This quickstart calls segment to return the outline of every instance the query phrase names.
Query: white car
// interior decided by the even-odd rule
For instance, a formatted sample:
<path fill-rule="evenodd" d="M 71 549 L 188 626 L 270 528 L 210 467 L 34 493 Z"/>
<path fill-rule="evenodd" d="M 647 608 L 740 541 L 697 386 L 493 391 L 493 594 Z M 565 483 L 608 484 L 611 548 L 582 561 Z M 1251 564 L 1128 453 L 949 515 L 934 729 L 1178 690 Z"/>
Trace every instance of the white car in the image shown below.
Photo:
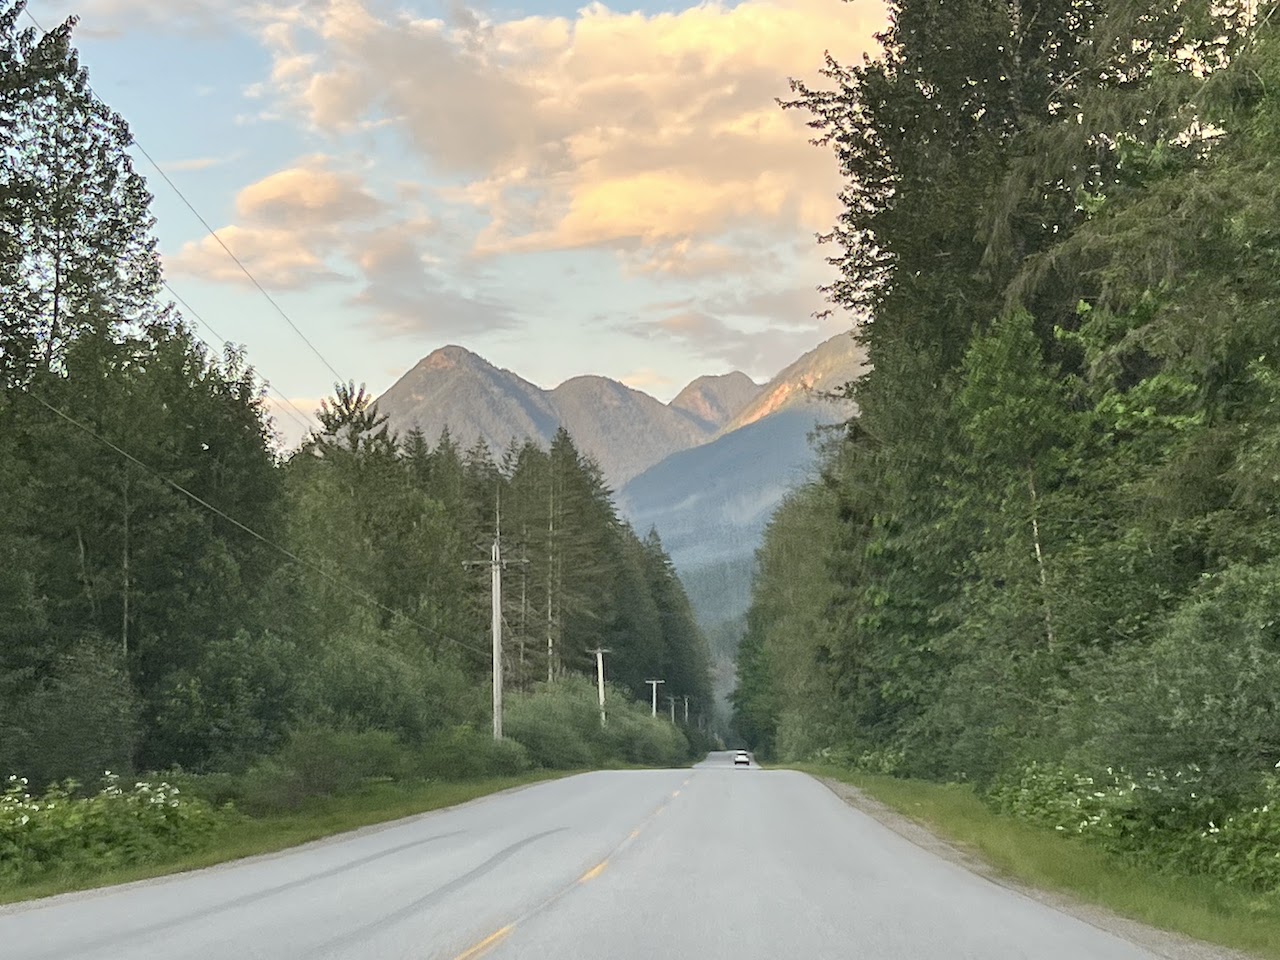
<path fill-rule="evenodd" d="M 735 766 L 742 765 L 750 766 L 750 755 L 745 751 L 739 751 L 735 754 L 734 761 Z"/>

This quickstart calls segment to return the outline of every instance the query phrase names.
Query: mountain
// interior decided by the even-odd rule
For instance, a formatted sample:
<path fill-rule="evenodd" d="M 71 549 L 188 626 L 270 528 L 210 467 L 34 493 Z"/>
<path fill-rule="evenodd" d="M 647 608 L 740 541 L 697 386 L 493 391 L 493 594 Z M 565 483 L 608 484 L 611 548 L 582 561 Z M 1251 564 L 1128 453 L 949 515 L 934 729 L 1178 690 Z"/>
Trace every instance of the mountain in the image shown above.
<path fill-rule="evenodd" d="M 744 633 L 757 549 L 769 520 L 784 497 L 812 475 L 818 459 L 814 441 L 821 437 L 820 425 L 838 423 L 856 414 L 853 403 L 820 397 L 861 375 L 867 365 L 862 347 L 847 333 L 830 339 L 797 360 L 760 389 L 728 420 L 715 440 L 673 454 L 631 480 L 618 492 L 618 507 L 640 533 L 656 528 L 679 574 L 712 650 L 714 687 L 725 720 L 731 713 L 726 697 L 734 687 L 737 647 Z"/>
<path fill-rule="evenodd" d="M 494 451 L 503 451 L 512 440 L 533 439 L 546 446 L 562 423 L 570 431 L 578 448 L 598 461 L 610 485 L 619 486 L 672 453 L 706 442 L 737 408 L 731 405 L 735 396 L 748 396 L 737 377 L 754 386 L 743 374 L 708 379 L 727 383 L 708 385 L 704 395 L 722 411 L 719 421 L 710 422 L 682 407 L 664 404 L 645 393 L 600 376 L 574 377 L 549 392 L 457 345 L 443 347 L 427 356 L 377 399 L 393 430 L 403 434 L 417 426 L 433 442 L 446 425 L 455 439 L 465 447 L 482 438 Z"/>
<path fill-rule="evenodd" d="M 682 571 L 713 563 L 735 560 L 753 553 L 776 506 L 788 492 L 806 481 L 816 458 L 809 438 L 819 421 L 809 410 L 783 410 L 693 449 L 677 452 L 627 483 L 618 494 L 619 508 L 641 534 L 655 527 L 675 565 Z M 834 408 L 827 420 L 835 420 Z"/>
<path fill-rule="evenodd" d="M 857 413 L 849 401 L 826 399 L 819 394 L 835 390 L 865 371 L 863 348 L 850 336 L 843 333 L 823 343 L 787 367 L 759 390 L 741 411 L 729 421 L 715 440 L 674 453 L 630 481 L 618 493 L 619 508 L 641 533 L 655 526 L 676 566 L 683 572 L 712 563 L 735 563 L 754 554 L 769 518 L 786 493 L 808 478 L 816 459 L 811 437 L 819 425 L 840 422 Z"/>
<path fill-rule="evenodd" d="M 865 364 L 862 348 L 848 333 L 832 337 L 785 368 L 760 390 L 753 399 L 739 408 L 739 412 L 721 429 L 725 434 L 784 410 L 803 409 L 821 416 L 823 411 L 831 408 L 831 402 L 821 398 L 821 394 L 836 390 L 863 373 Z"/>
<path fill-rule="evenodd" d="M 671 407 L 685 411 L 709 427 L 718 431 L 758 396 L 763 388 L 745 374 L 736 371 L 725 375 L 699 377 L 686 386 L 670 403 Z"/>
<path fill-rule="evenodd" d="M 417 426 L 433 442 L 446 425 L 457 440 L 465 446 L 482 437 L 495 450 L 502 450 L 512 437 L 550 438 L 561 420 L 547 392 L 507 370 L 497 368 L 460 346 L 445 346 L 424 358 L 376 400 L 380 411 L 387 416 L 392 430 L 402 434 Z"/>
<path fill-rule="evenodd" d="M 607 479 L 619 485 L 674 452 L 707 441 L 711 430 L 687 412 L 667 406 L 647 394 L 606 378 L 597 376 L 581 376 L 569 380 L 552 390 L 549 395 L 561 421 L 573 437 L 576 445 L 596 459 Z"/>

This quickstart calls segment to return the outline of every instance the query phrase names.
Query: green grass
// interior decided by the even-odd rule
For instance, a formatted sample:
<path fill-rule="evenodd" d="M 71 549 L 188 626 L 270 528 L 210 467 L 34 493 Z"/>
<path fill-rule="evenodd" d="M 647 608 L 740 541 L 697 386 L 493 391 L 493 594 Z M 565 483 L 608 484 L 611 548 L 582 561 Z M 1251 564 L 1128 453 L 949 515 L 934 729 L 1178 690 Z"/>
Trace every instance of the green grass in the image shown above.
<path fill-rule="evenodd" d="M 452 783 L 373 783 L 352 794 L 313 799 L 294 812 L 242 819 L 225 829 L 215 844 L 204 850 L 151 863 L 89 873 L 82 870 L 49 874 L 31 883 L 0 883 L 0 903 L 9 903 L 150 878 L 204 867 L 259 854 L 274 852 L 364 826 L 386 822 L 453 805 L 513 787 L 570 775 L 574 772 L 540 771 L 516 776 Z"/>
<path fill-rule="evenodd" d="M 1280 897 L 1267 898 L 1204 877 L 1182 877 L 1145 869 L 1079 841 L 992 811 L 977 797 L 971 786 L 947 785 L 864 774 L 837 767 L 801 764 L 794 767 L 814 775 L 831 777 L 857 787 L 873 798 L 929 828 L 933 833 L 982 858 L 1003 875 L 1041 889 L 1064 892 L 1152 926 L 1270 958 L 1280 959 Z"/>

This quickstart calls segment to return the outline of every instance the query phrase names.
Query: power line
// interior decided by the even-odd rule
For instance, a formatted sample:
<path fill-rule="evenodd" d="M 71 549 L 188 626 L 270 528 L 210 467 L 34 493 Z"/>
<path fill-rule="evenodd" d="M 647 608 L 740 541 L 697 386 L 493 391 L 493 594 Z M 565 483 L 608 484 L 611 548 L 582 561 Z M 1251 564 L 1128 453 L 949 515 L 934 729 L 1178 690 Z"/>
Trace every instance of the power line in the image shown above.
<path fill-rule="evenodd" d="M 163 277 L 161 283 L 181 306 L 199 323 L 204 327 L 218 340 L 222 341 L 224 345 L 232 342 L 220 333 L 198 313 L 190 305 Z M 264 382 L 268 388 L 283 400 L 285 404 L 299 415 L 291 418 L 306 431 L 312 429 L 314 425 L 306 414 L 295 405 L 289 397 L 264 378 Z M 212 350 L 212 345 L 206 344 Z"/>
<path fill-rule="evenodd" d="M 280 316 L 333 375 L 340 382 L 346 382 L 342 376 L 294 322 L 284 310 L 233 252 L 155 160 L 131 132 L 132 142 L 139 152 L 145 157 L 188 209 L 204 227 L 208 233 L 266 299 Z M 48 34 L 28 9 L 24 8 L 24 13 L 42 33 Z M 97 97 L 91 85 L 86 84 L 86 88 Z"/>
<path fill-rule="evenodd" d="M 159 472 L 81 422 L 29 391 L 19 391 L 37 402 L 59 417 L 91 436 L 99 442 L 139 467 L 152 476 L 291 560 L 314 571 L 331 583 L 347 591 L 366 603 L 422 629 L 432 636 L 488 657 L 488 651 L 442 633 L 386 605 L 354 586 L 332 575 L 317 563 L 300 556 L 269 539 Z"/>
<path fill-rule="evenodd" d="M 133 141 L 138 150 L 151 164 L 213 238 L 291 328 L 334 376 L 341 382 L 345 382 L 342 376 L 319 351 L 276 301 L 252 274 L 239 258 L 235 255 L 221 238 L 135 137 Z"/>
<path fill-rule="evenodd" d="M 234 255 L 171 179 L 134 136 L 132 140 L 133 144 L 151 164 L 170 187 L 207 230 L 294 330 L 340 382 L 344 379 L 306 337 L 258 282 L 239 259 Z M 175 290 L 168 280 L 162 277 L 161 283 L 192 317 L 225 344 L 231 342 L 216 330 Z M 289 397 L 264 378 L 267 387 L 279 396 L 299 416 L 291 418 L 306 432 L 314 427 L 312 419 L 295 405 Z M 24 12 L 30 21 L 43 33 L 48 33 L 27 7 Z M 91 85 L 86 85 L 92 93 Z"/>

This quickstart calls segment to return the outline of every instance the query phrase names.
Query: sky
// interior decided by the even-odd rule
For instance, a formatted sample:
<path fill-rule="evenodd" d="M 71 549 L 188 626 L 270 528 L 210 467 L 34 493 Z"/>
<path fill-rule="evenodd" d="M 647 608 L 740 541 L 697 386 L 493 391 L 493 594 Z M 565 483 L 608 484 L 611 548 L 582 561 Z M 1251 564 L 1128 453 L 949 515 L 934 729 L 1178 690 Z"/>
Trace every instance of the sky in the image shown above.
<path fill-rule="evenodd" d="M 612 377 L 667 401 L 694 377 L 740 369 L 761 382 L 820 342 L 852 325 L 847 313 L 813 319 L 825 305 L 816 287 L 834 277 L 814 234 L 830 229 L 839 213 L 840 176 L 832 150 L 811 145 L 804 112 L 778 108 L 792 77 L 818 83 L 825 50 L 847 64 L 872 51 L 886 15 L 880 0 L 747 0 L 690 6 L 675 0 L 615 0 L 615 7 L 542 0 L 496 4 L 438 0 L 30 0 L 27 11 L 47 29 L 73 13 L 80 18 L 74 37 L 95 92 L 128 121 L 137 142 L 182 192 L 180 197 L 141 155 L 136 166 L 148 179 L 166 276 L 203 339 L 245 344 L 250 361 L 275 390 L 270 401 L 286 441 L 303 433 L 296 408 L 309 415 L 339 376 L 380 393 L 435 348 L 457 343 L 545 388 L 586 372 Z M 312 351 L 222 248 L 224 243 L 314 346 Z"/>

